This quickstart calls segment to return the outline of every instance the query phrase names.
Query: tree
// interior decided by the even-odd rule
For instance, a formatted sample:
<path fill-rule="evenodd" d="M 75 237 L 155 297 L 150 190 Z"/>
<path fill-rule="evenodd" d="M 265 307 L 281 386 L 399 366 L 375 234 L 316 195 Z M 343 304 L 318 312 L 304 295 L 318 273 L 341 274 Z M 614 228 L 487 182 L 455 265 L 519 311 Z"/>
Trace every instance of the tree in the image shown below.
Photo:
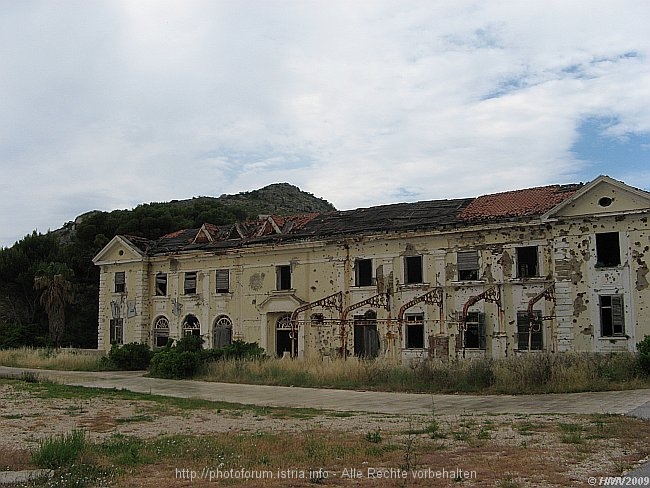
<path fill-rule="evenodd" d="M 68 279 L 71 273 L 66 264 L 57 262 L 51 262 L 46 265 L 40 266 L 36 273 L 34 280 L 34 288 L 41 293 L 40 298 L 40 302 L 46 311 L 48 318 L 50 339 L 58 348 L 65 326 L 65 309 L 66 305 L 72 302 L 73 294 L 73 289 L 72 284 Z"/>

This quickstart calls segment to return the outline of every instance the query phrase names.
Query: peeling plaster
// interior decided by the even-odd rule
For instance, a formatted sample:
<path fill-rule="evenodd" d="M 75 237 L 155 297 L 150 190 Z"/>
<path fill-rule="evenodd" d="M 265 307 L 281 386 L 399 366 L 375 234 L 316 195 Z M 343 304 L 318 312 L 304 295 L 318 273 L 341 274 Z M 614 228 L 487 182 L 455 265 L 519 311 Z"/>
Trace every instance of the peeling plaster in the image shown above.
<path fill-rule="evenodd" d="M 574 317 L 578 317 L 580 314 L 588 309 L 584 302 L 583 295 L 584 297 L 585 293 L 578 293 L 573 303 L 574 307 L 574 311 L 573 313 Z"/>
<path fill-rule="evenodd" d="M 488 264 L 485 267 L 485 268 L 484 272 L 481 278 L 485 280 L 490 284 L 494 283 L 494 278 L 492 274 L 491 266 L 492 265 Z"/>
<path fill-rule="evenodd" d="M 447 281 L 452 281 L 455 279 L 456 269 L 456 265 L 453 263 L 447 263 L 445 267 L 445 276 Z"/>
<path fill-rule="evenodd" d="M 263 286 L 265 275 L 265 273 L 256 273 L 252 275 L 251 276 L 249 282 L 250 288 L 256 291 L 261 289 Z"/>
<path fill-rule="evenodd" d="M 501 257 L 501 258 L 496 262 L 502 266 L 503 272 L 504 277 L 512 277 L 512 269 L 514 262 L 512 258 L 505 249 Z"/>

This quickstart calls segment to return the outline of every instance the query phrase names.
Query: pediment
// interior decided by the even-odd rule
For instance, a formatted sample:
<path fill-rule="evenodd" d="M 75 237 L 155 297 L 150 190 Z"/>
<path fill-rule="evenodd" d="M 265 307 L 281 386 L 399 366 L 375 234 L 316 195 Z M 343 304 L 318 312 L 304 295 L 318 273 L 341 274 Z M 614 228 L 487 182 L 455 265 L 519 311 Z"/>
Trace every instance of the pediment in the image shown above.
<path fill-rule="evenodd" d="M 545 214 L 542 219 L 566 218 L 596 215 L 615 215 L 636 212 L 650 211 L 650 193 L 630 186 L 606 176 L 600 176 L 580 189 L 571 197 L 555 207 Z"/>
<path fill-rule="evenodd" d="M 286 312 L 295 310 L 298 307 L 305 304 L 305 301 L 300 299 L 293 293 L 281 292 L 277 292 L 270 295 L 263 301 L 256 306 L 262 312 L 268 313 L 271 312 Z"/>
<path fill-rule="evenodd" d="M 97 265 L 118 263 L 122 262 L 141 261 L 144 255 L 141 251 L 126 238 L 121 236 L 115 236 L 93 259 L 93 263 Z"/>

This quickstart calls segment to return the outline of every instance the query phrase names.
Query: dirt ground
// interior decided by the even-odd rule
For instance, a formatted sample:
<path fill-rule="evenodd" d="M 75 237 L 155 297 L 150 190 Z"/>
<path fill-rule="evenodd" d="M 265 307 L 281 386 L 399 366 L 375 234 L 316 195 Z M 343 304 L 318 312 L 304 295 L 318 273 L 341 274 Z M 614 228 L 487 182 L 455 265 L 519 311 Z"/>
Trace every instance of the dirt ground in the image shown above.
<path fill-rule="evenodd" d="M 285 470 L 273 470 L 273 479 L 241 481 L 235 473 L 215 472 L 220 467 L 188 464 L 176 465 L 172 459 L 141 467 L 114 481 L 112 486 L 146 487 L 231 485 L 243 483 L 253 486 L 312 486 L 316 483 L 326 486 L 348 486 L 361 484 L 372 486 L 485 486 L 517 487 L 587 486 L 588 477 L 615 476 L 645 460 L 650 448 L 650 425 L 640 420 L 618 416 L 511 415 L 414 415 L 409 417 L 374 414 L 345 414 L 325 412 L 305 416 L 268 414 L 262 409 L 182 409 L 154 401 L 113 399 L 100 396 L 84 399 L 41 398 L 28 390 L 9 384 L 0 384 L 0 470 L 33 469 L 28 452 L 36 447 L 41 439 L 83 428 L 91 442 L 100 443 L 119 436 L 153 439 L 176 434 L 205 435 L 225 433 L 285 433 L 288 437 L 298 439 L 306 432 L 357 436 L 367 441 L 370 449 L 375 444 L 390 442 L 398 446 L 391 461 L 379 466 L 359 459 L 352 466 L 342 462 L 320 467 L 327 471 L 326 478 L 292 469 L 289 460 Z M 411 454 L 408 473 L 396 468 Z M 463 480 L 451 480 L 450 473 L 455 470 L 463 470 Z M 204 479 L 211 470 L 219 479 Z M 254 475 L 242 471 L 239 476 Z"/>

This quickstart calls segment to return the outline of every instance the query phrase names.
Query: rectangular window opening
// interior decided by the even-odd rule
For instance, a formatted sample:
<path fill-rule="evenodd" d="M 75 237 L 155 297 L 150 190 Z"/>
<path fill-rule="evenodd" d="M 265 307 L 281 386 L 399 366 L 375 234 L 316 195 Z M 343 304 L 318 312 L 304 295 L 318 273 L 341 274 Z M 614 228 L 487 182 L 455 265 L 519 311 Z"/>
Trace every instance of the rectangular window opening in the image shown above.
<path fill-rule="evenodd" d="M 599 297 L 600 314 L 601 322 L 601 337 L 625 336 L 624 311 L 623 295 L 606 295 Z"/>
<path fill-rule="evenodd" d="M 115 286 L 115 293 L 123 293 L 126 291 L 125 276 L 125 272 L 116 272 L 114 276 Z"/>
<path fill-rule="evenodd" d="M 406 322 L 406 329 L 405 327 L 406 335 L 406 349 L 424 349 L 424 318 L 423 314 L 408 314 L 405 316 Z"/>
<path fill-rule="evenodd" d="M 229 269 L 220 269 L 216 271 L 216 293 L 227 293 L 230 291 L 229 284 Z"/>
<path fill-rule="evenodd" d="M 537 246 L 529 246 L 525 247 L 520 247 L 516 249 L 517 257 L 517 263 L 518 277 L 521 278 L 534 277 L 539 276 Z"/>
<path fill-rule="evenodd" d="M 155 296 L 167 296 L 167 273 L 156 273 L 156 283 Z"/>
<path fill-rule="evenodd" d="M 356 259 L 355 264 L 355 286 L 360 287 L 373 285 L 372 268 L 372 259 Z"/>
<path fill-rule="evenodd" d="M 422 256 L 409 256 L 404 258 L 405 270 L 405 283 L 410 284 L 414 284 L 423 283 L 423 275 Z"/>
<path fill-rule="evenodd" d="M 461 337 L 463 348 L 472 349 L 486 349 L 486 339 L 485 314 L 478 312 L 468 312 L 465 330 L 461 331 Z"/>
<path fill-rule="evenodd" d="M 457 253 L 457 263 L 458 277 L 459 281 L 479 280 L 479 258 L 478 251 L 474 250 L 475 251 L 461 251 Z"/>
<path fill-rule="evenodd" d="M 123 345 L 123 319 L 110 319 L 110 343 L 113 344 Z"/>
<path fill-rule="evenodd" d="M 197 294 L 197 272 L 186 272 L 184 275 L 184 294 Z"/>
<path fill-rule="evenodd" d="M 621 257 L 619 237 L 619 232 L 610 232 L 606 233 L 596 233 L 596 241 L 597 267 L 613 267 L 621 265 Z"/>
<path fill-rule="evenodd" d="M 532 320 L 527 311 L 517 311 L 517 322 L 518 350 L 524 351 L 527 350 L 543 350 L 543 323 L 541 319 L 541 312 L 536 310 L 537 311 L 533 311 Z"/>
<path fill-rule="evenodd" d="M 277 290 L 291 290 L 291 266 L 289 265 L 276 266 Z"/>

